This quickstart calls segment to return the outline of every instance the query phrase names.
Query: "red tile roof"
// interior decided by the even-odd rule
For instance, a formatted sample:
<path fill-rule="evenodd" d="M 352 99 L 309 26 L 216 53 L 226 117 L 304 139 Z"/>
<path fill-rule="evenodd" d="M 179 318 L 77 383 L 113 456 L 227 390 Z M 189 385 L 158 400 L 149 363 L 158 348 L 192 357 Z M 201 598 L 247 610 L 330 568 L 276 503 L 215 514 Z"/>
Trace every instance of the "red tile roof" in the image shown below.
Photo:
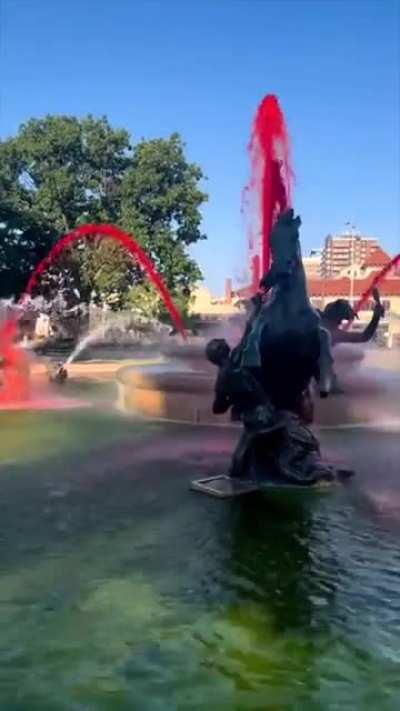
<path fill-rule="evenodd" d="M 378 267 L 382 267 L 390 261 L 390 258 L 388 254 L 378 246 L 373 249 L 368 255 L 365 261 L 362 266 L 364 268 Z"/>
<path fill-rule="evenodd" d="M 348 298 L 351 290 L 350 278 L 346 277 L 325 279 L 308 279 L 308 292 L 311 297 L 341 297 Z M 400 277 L 387 277 L 382 280 L 378 286 L 381 296 L 400 296 Z M 360 297 L 370 286 L 376 274 L 376 271 L 363 279 L 355 279 L 353 283 L 353 293 L 356 298 Z"/>
<path fill-rule="evenodd" d="M 312 277 L 307 279 L 308 290 L 310 297 L 341 297 L 348 298 L 351 290 L 350 277 L 325 278 L 314 278 Z M 372 272 L 364 278 L 353 280 L 353 293 L 355 298 L 358 298 L 371 286 L 372 282 L 383 266 L 390 262 L 390 258 L 380 247 L 376 247 L 368 256 L 363 266 L 373 268 Z M 400 296 L 400 274 L 399 267 L 394 267 L 384 278 L 378 285 L 380 292 L 382 296 Z M 245 300 L 250 298 L 254 293 L 254 287 L 251 285 L 233 290 L 235 296 Z"/>
<path fill-rule="evenodd" d="M 329 278 L 311 278 L 307 280 L 309 297 L 338 297 L 349 298 L 351 286 L 349 277 Z M 387 296 L 400 296 L 400 276 L 386 276 L 380 283 L 378 287 L 382 297 Z M 359 298 L 370 286 L 377 272 L 375 271 L 367 277 L 363 279 L 354 279 L 353 286 L 353 293 L 355 298 Z M 235 296 L 244 299 L 249 299 L 253 294 L 253 288 L 250 286 L 234 290 Z"/>

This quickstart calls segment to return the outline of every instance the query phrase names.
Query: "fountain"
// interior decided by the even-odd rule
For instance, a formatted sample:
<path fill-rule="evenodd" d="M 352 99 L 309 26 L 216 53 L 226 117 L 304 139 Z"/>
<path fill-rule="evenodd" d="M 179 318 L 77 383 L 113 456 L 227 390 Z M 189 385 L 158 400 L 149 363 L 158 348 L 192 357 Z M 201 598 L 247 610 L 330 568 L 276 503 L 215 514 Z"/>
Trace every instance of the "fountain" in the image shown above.
<path fill-rule="evenodd" d="M 174 343 L 162 350 L 166 363 L 155 367 L 124 367 L 116 374 L 119 391 L 119 407 L 125 411 L 153 419 L 162 419 L 206 425 L 238 427 L 227 414 L 217 417 L 209 406 L 213 396 L 215 375 L 212 367 L 205 357 L 205 339 L 197 338 L 185 343 Z M 249 229 L 249 253 L 252 272 L 252 292 L 256 294 L 261 275 L 269 270 L 271 253 L 270 238 L 272 226 L 279 212 L 287 208 L 291 201 L 293 172 L 291 167 L 288 134 L 283 115 L 276 97 L 268 95 L 260 104 L 255 117 L 249 146 L 251 177 L 244 191 L 243 206 L 247 213 Z M 330 427 L 339 424 L 346 426 L 355 422 L 368 423 L 375 421 L 378 403 L 386 407 L 388 419 L 397 418 L 399 413 L 393 400 L 388 398 L 390 390 L 384 379 L 357 374 L 357 368 L 363 357 L 362 349 L 340 344 L 335 350 L 336 371 L 348 394 L 328 399 L 316 399 L 314 420 L 319 427 Z M 400 261 L 399 254 L 381 272 L 374 280 L 355 308 L 356 313 L 369 298 L 373 290 Z M 223 323 L 214 336 L 227 339 L 232 347 L 237 344 L 230 337 L 228 325 Z M 260 235 L 258 243 L 255 238 L 256 234 Z"/>
<path fill-rule="evenodd" d="M 400 638 L 398 625 L 400 500 L 398 477 L 398 430 L 390 434 L 381 427 L 317 433 L 325 453 L 346 459 L 357 472 L 355 487 L 318 496 L 312 487 L 265 494 L 218 506 L 188 492 L 189 481 L 225 472 L 239 432 L 226 414 L 212 414 L 216 368 L 204 358 L 204 338 L 162 343 L 164 366 L 125 370 L 120 387 L 128 407 L 192 422 L 213 422 L 214 427 L 181 427 L 139 422 L 100 408 L 66 413 L 1 413 L 2 436 L 0 444 L 2 486 L 0 528 L 2 618 L 0 650 L 2 709 L 205 709 L 276 709 L 397 708 L 399 693 L 397 670 Z M 317 401 L 317 421 L 324 406 L 329 416 L 347 397 Z M 237 343 L 228 323 L 211 335 Z M 375 421 L 383 417 L 371 390 Z M 85 335 L 70 358 L 77 357 L 88 341 Z M 35 402 L 35 377 L 33 368 L 31 402 Z M 400 402 L 398 387 L 388 398 Z M 143 387 L 131 387 L 134 373 Z M 57 400 L 52 393 L 48 407 Z"/>
<path fill-rule="evenodd" d="M 50 398 L 38 392 L 32 394 L 28 354 L 16 343 L 20 315 L 12 314 L 0 328 L 0 365 L 2 372 L 2 384 L 0 390 L 0 405 L 2 409 L 49 409 L 68 406 L 81 406 L 83 402 L 74 400 L 68 401 Z M 177 331 L 185 338 L 186 336 L 181 316 L 154 265 L 134 238 L 116 227 L 109 225 L 88 224 L 80 227 L 60 239 L 54 246 L 47 257 L 41 261 L 30 277 L 27 287 L 18 304 L 20 311 L 27 305 L 40 284 L 41 277 L 54 263 L 62 252 L 80 240 L 93 237 L 113 239 L 135 259 L 157 289 L 167 308 Z M 69 364 L 97 335 L 90 334 L 79 342 L 76 348 L 68 359 Z M 64 380 L 66 375 L 65 365 L 58 368 L 49 378 L 54 382 Z"/>
<path fill-rule="evenodd" d="M 211 412 L 210 403 L 214 387 L 214 371 L 204 356 L 205 340 L 200 337 L 188 339 L 180 315 L 153 264 L 132 236 L 113 226 L 92 224 L 79 227 L 59 240 L 47 256 L 34 271 L 20 300 L 19 308 L 26 307 L 36 292 L 42 276 L 64 250 L 79 241 L 93 236 L 114 239 L 137 261 L 160 293 L 182 340 L 171 339 L 169 344 L 161 344 L 162 363 L 144 367 L 130 366 L 121 368 L 116 377 L 119 393 L 118 405 L 121 409 L 150 418 L 160 418 L 200 424 L 232 425 L 228 414 L 218 418 Z M 249 149 L 252 173 L 244 194 L 244 206 L 248 210 L 250 257 L 253 277 L 252 290 L 255 295 L 261 274 L 267 272 L 270 262 L 270 234 L 277 215 L 289 206 L 292 192 L 292 178 L 288 134 L 283 115 L 276 97 L 268 96 L 261 102 L 255 117 Z M 39 402 L 30 392 L 30 360 L 9 337 L 7 323 L 1 335 L 0 351 L 3 355 L 3 385 L 0 395 L 2 407 L 32 407 Z M 317 424 L 329 426 L 338 422 L 345 424 L 354 420 L 369 421 L 374 417 L 375 407 L 371 399 L 360 398 L 356 400 L 343 397 L 333 402 L 318 401 L 315 416 Z M 69 366 L 86 346 L 96 341 L 98 334 L 95 330 L 80 340 L 64 365 Z M 346 369 L 359 358 L 352 348 L 340 348 L 337 357 L 340 372 L 342 363 Z M 398 255 L 376 278 L 360 302 L 359 307 L 368 299 L 371 291 L 399 261 Z M 46 369 L 34 368 L 34 381 L 47 379 Z M 214 336 L 225 337 L 229 326 L 222 324 Z M 57 381 L 57 370 L 53 370 L 51 379 Z M 259 244 L 253 237 L 260 233 Z"/>
<path fill-rule="evenodd" d="M 191 343 L 175 345 L 164 350 L 168 363 L 168 367 L 142 369 L 124 368 L 116 375 L 120 393 L 119 404 L 123 409 L 154 418 L 164 418 L 201 424 L 220 424 L 220 420 L 213 415 L 210 406 L 214 385 L 214 374 L 204 355 L 205 339 L 198 339 Z M 275 96 L 269 95 L 261 103 L 255 116 L 249 148 L 251 167 L 251 178 L 244 192 L 246 207 L 251 206 L 257 214 L 261 230 L 251 227 L 252 234 L 260 230 L 261 237 L 260 245 L 253 242 L 250 258 L 253 274 L 253 292 L 256 293 L 261 275 L 268 269 L 270 258 L 270 248 L 269 241 L 271 229 L 278 212 L 287 208 L 290 201 L 292 176 L 288 135 L 283 114 Z M 222 324 L 217 335 L 224 336 L 228 326 Z M 230 420 L 227 414 L 223 419 L 226 425 Z M 281 167 L 277 171 L 277 159 Z"/>

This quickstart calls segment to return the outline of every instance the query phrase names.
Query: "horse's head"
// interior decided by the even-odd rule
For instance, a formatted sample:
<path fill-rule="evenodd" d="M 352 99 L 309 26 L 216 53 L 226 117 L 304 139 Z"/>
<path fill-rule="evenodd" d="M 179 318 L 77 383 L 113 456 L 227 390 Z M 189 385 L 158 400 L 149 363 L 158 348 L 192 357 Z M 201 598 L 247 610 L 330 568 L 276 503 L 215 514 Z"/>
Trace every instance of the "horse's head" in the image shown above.
<path fill-rule="evenodd" d="M 300 217 L 294 217 L 294 211 L 291 208 L 279 216 L 271 232 L 270 244 L 271 248 L 272 265 L 270 271 L 262 278 L 261 285 L 263 288 L 268 289 L 279 284 L 283 286 L 289 282 L 290 278 L 301 264 L 301 256 L 299 238 L 299 229 L 301 222 Z"/>

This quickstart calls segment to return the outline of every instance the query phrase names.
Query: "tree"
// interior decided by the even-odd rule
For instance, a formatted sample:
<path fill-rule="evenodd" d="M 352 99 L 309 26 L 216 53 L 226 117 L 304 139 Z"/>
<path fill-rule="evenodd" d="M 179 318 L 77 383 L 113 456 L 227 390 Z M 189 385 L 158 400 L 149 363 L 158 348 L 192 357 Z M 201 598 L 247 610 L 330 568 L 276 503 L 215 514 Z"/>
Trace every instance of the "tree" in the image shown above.
<path fill-rule="evenodd" d="M 3 201 L 0 205 L 0 297 L 9 298 L 21 293 L 26 285 L 28 276 L 33 270 L 38 261 L 45 257 L 51 247 L 55 235 L 47 225 L 36 222 L 31 214 L 19 212 Z"/>
<path fill-rule="evenodd" d="M 83 300 L 89 301 L 93 294 L 99 302 L 108 302 L 115 294 L 119 295 L 116 303 L 119 307 L 125 304 L 128 292 L 133 282 L 141 279 L 139 267 L 133 262 L 131 256 L 122 249 L 119 244 L 106 239 L 99 240 L 95 238 L 82 244 L 80 249 L 75 252 L 76 265 L 79 272 L 80 289 Z"/>
<path fill-rule="evenodd" d="M 186 162 L 184 146 L 178 134 L 173 134 L 170 138 L 142 141 L 132 148 L 128 131 L 112 129 L 106 118 L 96 119 L 91 116 L 81 119 L 69 116 L 48 116 L 43 119 L 32 119 L 22 126 L 17 136 L 0 143 L 0 209 L 24 220 L 24 228 L 21 233 L 10 230 L 8 218 L 4 221 L 7 247 L 0 251 L 2 268 L 16 274 L 15 251 L 23 252 L 25 248 L 24 230 L 30 228 L 31 257 L 19 269 L 15 292 L 31 271 L 35 261 L 55 238 L 80 224 L 90 222 L 108 222 L 117 224 L 133 234 L 152 258 L 172 291 L 179 294 L 188 292 L 201 275 L 196 263 L 187 254 L 187 247 L 205 236 L 200 231 L 201 217 L 199 207 L 208 198 L 198 187 L 203 175 L 199 166 Z M 64 259 L 83 298 L 87 300 L 93 290 L 106 296 L 112 292 L 119 291 L 122 302 L 128 299 L 130 288 L 143 282 L 143 277 L 135 265 L 113 244 L 95 240 L 68 254 Z M 25 225 L 26 219 L 33 224 Z"/>

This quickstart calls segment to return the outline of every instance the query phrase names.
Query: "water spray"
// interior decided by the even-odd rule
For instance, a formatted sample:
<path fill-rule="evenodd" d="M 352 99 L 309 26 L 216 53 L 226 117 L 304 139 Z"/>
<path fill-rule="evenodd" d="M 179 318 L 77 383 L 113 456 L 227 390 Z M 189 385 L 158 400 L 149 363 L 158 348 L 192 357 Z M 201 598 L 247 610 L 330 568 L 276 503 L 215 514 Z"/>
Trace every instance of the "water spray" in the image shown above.
<path fill-rule="evenodd" d="M 38 286 L 41 277 L 56 261 L 65 250 L 80 240 L 92 237 L 109 238 L 119 243 L 138 263 L 158 291 L 165 305 L 178 332 L 186 339 L 186 333 L 182 317 L 171 296 L 161 276 L 156 269 L 152 261 L 133 236 L 112 225 L 104 224 L 89 224 L 80 226 L 60 239 L 51 250 L 46 258 L 41 261 L 34 271 L 30 278 L 26 289 L 21 298 L 22 303 L 31 296 L 34 289 Z"/>
<path fill-rule="evenodd" d="M 270 237 L 272 228 L 279 214 L 291 207 L 292 196 L 293 172 L 291 165 L 290 141 L 283 113 L 276 96 L 268 94 L 259 105 L 253 123 L 251 136 L 248 148 L 251 168 L 250 180 L 243 192 L 243 208 L 247 214 L 252 281 L 254 294 L 258 289 L 260 279 L 270 268 Z M 261 235 L 259 241 L 255 238 L 257 234 Z"/>

